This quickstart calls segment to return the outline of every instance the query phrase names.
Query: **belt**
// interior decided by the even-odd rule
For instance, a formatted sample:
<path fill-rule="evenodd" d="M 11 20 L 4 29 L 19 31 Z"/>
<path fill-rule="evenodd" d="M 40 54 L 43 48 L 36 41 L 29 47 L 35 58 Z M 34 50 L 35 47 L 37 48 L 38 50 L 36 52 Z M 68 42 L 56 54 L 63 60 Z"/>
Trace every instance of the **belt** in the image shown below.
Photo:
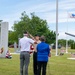
<path fill-rule="evenodd" d="M 29 51 L 22 51 L 20 52 L 25 52 L 29 53 Z"/>

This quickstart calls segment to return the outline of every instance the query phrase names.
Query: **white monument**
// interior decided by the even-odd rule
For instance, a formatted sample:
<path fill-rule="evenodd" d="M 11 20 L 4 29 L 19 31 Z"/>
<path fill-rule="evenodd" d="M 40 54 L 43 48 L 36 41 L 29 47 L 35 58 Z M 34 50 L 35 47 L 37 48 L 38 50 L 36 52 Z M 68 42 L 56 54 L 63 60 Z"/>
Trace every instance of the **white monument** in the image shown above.
<path fill-rule="evenodd" d="M 18 43 L 14 42 L 14 50 L 16 53 L 17 49 L 17 44 Z"/>
<path fill-rule="evenodd" d="M 3 52 L 1 53 L 0 54 L 0 58 L 5 57 L 8 49 L 8 22 L 0 22 L 0 51 L 2 47 L 3 48 Z"/>

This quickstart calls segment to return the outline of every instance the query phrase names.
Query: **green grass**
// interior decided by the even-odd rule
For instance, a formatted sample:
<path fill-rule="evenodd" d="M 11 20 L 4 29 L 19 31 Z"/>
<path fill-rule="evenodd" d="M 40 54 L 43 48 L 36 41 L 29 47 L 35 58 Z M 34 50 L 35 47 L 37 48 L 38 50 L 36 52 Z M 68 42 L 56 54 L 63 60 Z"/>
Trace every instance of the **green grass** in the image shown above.
<path fill-rule="evenodd" d="M 62 55 L 64 56 L 55 56 L 55 50 L 52 50 L 52 56 L 53 57 L 49 58 L 49 61 L 47 67 L 47 75 L 75 75 L 75 60 L 70 60 L 66 58 L 70 57 L 70 53 L 73 52 L 75 52 L 75 50 L 70 50 L 69 48 L 69 53 L 67 54 Z M 0 58 L 0 75 L 20 75 L 20 67 L 19 63 L 20 65 L 19 55 L 11 55 L 14 57 L 11 59 L 6 59 Z M 33 75 L 33 62 L 32 64 L 33 60 L 31 55 L 31 58 L 29 66 L 29 75 Z M 10 49 L 11 52 L 13 52 L 13 49 Z"/>

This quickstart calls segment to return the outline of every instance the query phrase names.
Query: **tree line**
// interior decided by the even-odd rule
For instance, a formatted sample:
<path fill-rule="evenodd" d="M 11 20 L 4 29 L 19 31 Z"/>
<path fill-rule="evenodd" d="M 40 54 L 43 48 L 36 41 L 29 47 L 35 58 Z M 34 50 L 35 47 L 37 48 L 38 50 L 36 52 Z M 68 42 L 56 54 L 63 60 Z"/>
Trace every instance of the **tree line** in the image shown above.
<path fill-rule="evenodd" d="M 58 41 L 58 45 L 59 43 L 60 45 L 65 47 L 66 46 L 66 39 L 59 39 Z M 72 44 L 75 43 L 75 41 L 70 39 L 68 41 L 67 39 L 68 43 L 68 45 L 70 48 Z"/>
<path fill-rule="evenodd" d="M 22 37 L 23 37 L 23 32 L 26 31 L 27 31 L 34 36 L 35 34 L 44 35 L 45 35 L 46 39 L 46 42 L 50 44 L 54 43 L 55 45 L 56 39 L 56 35 L 54 31 L 50 30 L 48 26 L 47 21 L 42 19 L 36 15 L 34 14 L 36 13 L 30 13 L 30 17 L 27 15 L 25 11 L 21 14 L 21 16 L 19 21 L 15 21 L 13 27 L 12 26 L 12 31 L 9 31 L 9 41 L 8 42 L 10 46 L 10 44 L 14 44 L 14 42 L 17 42 L 18 44 L 18 39 Z M 60 45 L 65 47 L 66 45 L 66 40 L 64 39 L 60 39 L 58 40 L 58 44 L 60 44 Z M 71 46 L 74 42 L 74 40 L 68 40 L 68 44 L 71 48 Z"/>

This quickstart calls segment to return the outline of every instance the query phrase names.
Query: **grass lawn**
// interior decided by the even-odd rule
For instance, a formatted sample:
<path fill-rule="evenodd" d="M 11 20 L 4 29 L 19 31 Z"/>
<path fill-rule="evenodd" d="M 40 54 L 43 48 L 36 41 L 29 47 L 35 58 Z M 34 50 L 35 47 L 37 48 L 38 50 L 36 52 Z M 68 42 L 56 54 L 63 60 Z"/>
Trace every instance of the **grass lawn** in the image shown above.
<path fill-rule="evenodd" d="M 75 75 L 75 60 L 70 60 L 66 58 L 70 57 L 70 52 L 75 52 L 75 50 L 70 50 L 69 48 L 69 53 L 67 54 L 62 55 L 64 56 L 55 56 L 55 50 L 52 50 L 52 56 L 53 57 L 49 58 L 49 61 L 47 67 L 47 75 Z M 20 65 L 19 58 L 19 54 L 15 55 L 16 54 L 11 55 L 14 57 L 11 59 L 6 59 L 0 58 L 0 75 L 20 75 L 20 71 L 18 70 L 20 70 L 19 66 L 20 68 L 19 63 Z M 31 54 L 31 58 L 29 66 L 29 75 L 33 75 L 33 68 L 32 65 L 33 67 L 32 60 L 33 62 L 32 56 Z M 13 52 L 13 49 L 10 50 Z"/>

